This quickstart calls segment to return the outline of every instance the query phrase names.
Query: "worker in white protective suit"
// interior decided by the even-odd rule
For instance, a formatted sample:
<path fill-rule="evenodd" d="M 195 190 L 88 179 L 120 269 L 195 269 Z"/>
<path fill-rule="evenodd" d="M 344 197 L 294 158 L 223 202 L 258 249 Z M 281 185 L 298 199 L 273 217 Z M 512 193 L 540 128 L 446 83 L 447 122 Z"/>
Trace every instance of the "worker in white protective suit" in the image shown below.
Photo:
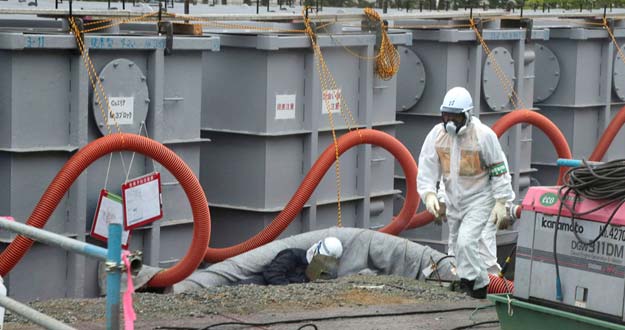
<path fill-rule="evenodd" d="M 515 199 L 506 159 L 495 133 L 471 114 L 473 107 L 471 95 L 464 87 L 454 87 L 447 92 L 441 106 L 442 123 L 435 126 L 426 137 L 419 158 L 419 171 L 417 181 L 418 192 L 424 199 L 428 211 L 438 218 L 446 215 L 449 231 L 449 255 L 455 255 L 457 263 L 457 274 L 460 279 L 460 289 L 475 298 L 485 298 L 489 282 L 488 271 L 496 272 L 500 269 L 496 259 L 496 227 L 504 224 L 507 210 L 506 204 Z M 444 193 L 436 190 L 439 179 L 444 187 Z M 443 204 L 446 209 L 446 214 L 441 214 Z"/>

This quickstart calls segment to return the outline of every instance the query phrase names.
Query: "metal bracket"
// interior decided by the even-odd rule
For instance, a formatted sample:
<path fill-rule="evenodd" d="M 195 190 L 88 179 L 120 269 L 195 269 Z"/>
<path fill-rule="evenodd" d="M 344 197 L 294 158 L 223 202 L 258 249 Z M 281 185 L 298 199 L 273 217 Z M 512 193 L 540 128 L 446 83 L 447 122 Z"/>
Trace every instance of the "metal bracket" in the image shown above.
<path fill-rule="evenodd" d="M 378 21 L 373 21 L 368 19 L 361 21 L 361 30 L 371 32 L 375 31 L 376 37 L 374 50 L 377 52 L 381 47 L 382 39 L 382 35 L 384 26 L 388 26 L 388 20 L 383 20 L 382 22 Z"/>
<path fill-rule="evenodd" d="M 525 40 L 526 42 L 530 42 L 532 38 L 533 26 L 533 20 L 529 18 L 521 18 L 520 21 L 520 25 L 521 27 L 526 29 L 526 36 Z"/>
<path fill-rule="evenodd" d="M 125 265 L 121 264 L 123 263 L 117 264 L 116 263 L 107 261 L 106 263 L 105 261 L 105 268 L 106 272 L 124 272 L 126 269 Z"/>
<path fill-rule="evenodd" d="M 167 56 L 172 54 L 173 44 L 173 26 L 171 22 L 167 21 L 168 22 L 161 21 L 159 22 L 158 23 L 158 30 L 159 34 L 167 36 L 166 37 L 166 41 L 164 54 Z"/>
<path fill-rule="evenodd" d="M 519 18 L 521 19 L 501 19 L 501 28 L 522 28 L 526 29 L 526 33 L 525 40 L 526 42 L 530 42 L 532 38 L 533 26 L 533 19 L 524 17 Z"/>
<path fill-rule="evenodd" d="M 375 47 L 374 49 L 376 52 L 381 49 L 382 38 L 383 30 L 385 26 L 388 26 L 388 21 L 386 20 L 382 20 L 381 22 L 377 21 L 375 26 L 376 28 L 376 36 Z"/>
<path fill-rule="evenodd" d="M 138 274 L 142 266 L 142 252 L 137 250 L 132 252 L 128 256 L 130 267 L 131 273 L 134 275 Z M 108 261 L 104 263 L 106 272 L 127 272 L 127 267 L 122 261 L 118 264 Z"/>

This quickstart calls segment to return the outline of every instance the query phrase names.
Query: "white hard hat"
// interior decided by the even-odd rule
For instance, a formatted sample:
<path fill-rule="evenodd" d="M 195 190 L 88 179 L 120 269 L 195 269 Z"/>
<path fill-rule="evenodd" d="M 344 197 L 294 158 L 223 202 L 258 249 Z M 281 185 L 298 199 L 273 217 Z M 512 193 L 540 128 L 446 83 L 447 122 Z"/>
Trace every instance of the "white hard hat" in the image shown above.
<path fill-rule="evenodd" d="M 343 247 L 341 242 L 338 238 L 334 237 L 328 237 L 322 240 L 321 240 L 314 244 L 307 250 L 306 257 L 308 262 L 310 263 L 313 257 L 318 254 L 329 256 L 339 259 L 342 255 L 343 251 Z"/>
<path fill-rule="evenodd" d="M 465 113 L 473 109 L 472 98 L 470 94 L 465 88 L 461 87 L 454 87 L 447 92 L 445 96 L 442 104 L 440 108 L 440 112 L 459 113 Z"/>

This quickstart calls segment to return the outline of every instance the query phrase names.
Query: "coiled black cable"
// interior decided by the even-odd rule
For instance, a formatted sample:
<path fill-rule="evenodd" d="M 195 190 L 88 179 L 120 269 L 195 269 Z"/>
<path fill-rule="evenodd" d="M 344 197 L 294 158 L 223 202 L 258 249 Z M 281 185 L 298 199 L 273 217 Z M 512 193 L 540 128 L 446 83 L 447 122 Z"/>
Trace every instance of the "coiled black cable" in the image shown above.
<path fill-rule="evenodd" d="M 561 207 L 565 207 L 571 214 L 571 226 L 575 229 L 575 219 L 594 212 L 610 205 L 616 204 L 616 206 L 608 219 L 606 224 L 595 238 L 589 241 L 580 237 L 578 231 L 574 229 L 573 232 L 578 241 L 585 245 L 589 245 L 593 244 L 602 237 L 612 221 L 616 213 L 625 202 L 625 159 L 620 159 L 593 166 L 583 160 L 583 166 L 569 169 L 564 176 L 564 185 L 559 188 L 558 199 L 559 197 Z M 581 198 L 604 201 L 600 205 L 590 210 L 579 212 L 575 210 L 577 205 Z M 569 195 L 573 197 L 573 204 L 569 205 L 566 201 Z M 559 211 L 558 216 L 558 221 L 561 214 Z"/>
<path fill-rule="evenodd" d="M 559 187 L 558 194 L 560 204 L 554 231 L 553 248 L 553 254 L 556 273 L 557 287 L 557 296 L 558 300 L 562 300 L 559 265 L 557 254 L 557 236 L 560 225 L 560 220 L 563 206 L 571 213 L 571 224 L 572 230 L 577 240 L 584 245 L 591 245 L 598 241 L 603 236 L 610 225 L 616 213 L 625 202 L 625 159 L 619 159 L 596 165 L 591 165 L 583 160 L 583 166 L 572 168 L 565 173 L 563 186 Z M 575 225 L 575 219 L 597 211 L 612 204 L 616 204 L 616 206 L 608 219 L 606 223 L 595 238 L 589 241 L 580 237 Z M 582 212 L 575 211 L 577 204 L 581 198 L 604 201 L 593 209 Z M 566 203 L 569 196 L 573 196 L 573 204 Z"/>

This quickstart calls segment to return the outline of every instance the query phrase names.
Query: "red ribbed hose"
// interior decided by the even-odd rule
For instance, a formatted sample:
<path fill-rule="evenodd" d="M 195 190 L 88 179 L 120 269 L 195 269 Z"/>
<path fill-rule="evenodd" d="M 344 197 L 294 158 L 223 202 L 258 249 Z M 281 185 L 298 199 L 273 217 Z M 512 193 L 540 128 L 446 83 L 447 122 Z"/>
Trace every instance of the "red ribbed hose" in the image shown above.
<path fill-rule="evenodd" d="M 487 289 L 487 294 L 492 294 L 513 293 L 514 291 L 514 282 L 497 276 L 493 274 L 489 274 L 490 282 Z"/>
<path fill-rule="evenodd" d="M 530 124 L 538 128 L 545 133 L 552 143 L 555 148 L 559 158 L 565 158 L 570 159 L 572 156 L 567 140 L 557 126 L 546 117 L 539 113 L 530 110 L 521 109 L 509 113 L 502 117 L 492 127 L 493 131 L 500 137 L 510 128 L 517 124 L 522 123 Z M 414 215 L 408 224 L 407 229 L 414 229 L 426 225 L 435 219 L 427 210 Z M 558 184 L 562 183 L 564 173 L 566 172 L 566 168 L 560 168 L 560 173 L 558 179 Z M 625 123 L 625 112 L 621 111 L 618 115 L 623 117 L 621 120 Z M 622 121 L 616 130 L 622 126 Z M 610 140 L 613 138 L 616 133 L 613 134 Z M 610 126 L 615 123 L 614 120 Z"/>
<path fill-rule="evenodd" d="M 625 122 L 625 106 L 620 109 L 620 110 L 611 122 L 601 137 L 595 149 L 588 160 L 592 161 L 601 161 L 608 149 L 613 140 Z"/>
<path fill-rule="evenodd" d="M 413 229 L 421 227 L 426 225 L 435 220 L 434 216 L 426 210 L 419 213 L 413 215 L 406 229 Z"/>
<path fill-rule="evenodd" d="M 217 262 L 250 250 L 272 241 L 281 234 L 299 213 L 323 177 L 335 160 L 335 147 L 332 143 L 321 155 L 312 167 L 283 211 L 263 230 L 243 243 L 227 248 L 208 248 L 204 260 L 208 262 Z M 396 219 L 379 231 L 395 235 L 402 231 L 417 208 L 420 201 L 416 188 L 417 165 L 414 159 L 406 147 L 394 137 L 384 132 L 370 129 L 361 129 L 357 131 L 352 131 L 340 137 L 337 142 L 340 155 L 353 146 L 361 144 L 371 144 L 385 148 L 399 161 L 405 174 L 407 183 L 405 203 Z"/>
<path fill-rule="evenodd" d="M 504 116 L 495 123 L 492 128 L 499 138 L 506 131 L 513 126 L 520 123 L 530 124 L 540 129 L 549 139 L 554 147 L 559 158 L 564 158 L 568 159 L 573 158 L 567 141 L 563 134 L 555 124 L 546 117 L 539 113 L 531 110 L 522 109 L 511 112 Z M 558 185 L 562 184 L 564 175 L 567 169 L 561 166 L 557 183 Z"/>
<path fill-rule="evenodd" d="M 140 153 L 152 158 L 161 164 L 171 172 L 182 186 L 190 202 L 194 219 L 193 238 L 186 255 L 174 266 L 157 274 L 147 285 L 155 287 L 164 287 L 177 283 L 191 274 L 201 262 L 210 239 L 210 216 L 207 201 L 202 188 L 193 171 L 172 151 L 163 145 L 153 140 L 137 135 L 124 133 L 107 135 L 88 144 L 73 156 L 58 173 L 41 198 L 26 224 L 39 228 L 43 228 L 50 216 L 75 180 L 92 163 L 103 156 L 113 152 L 126 150 Z M 18 263 L 32 245 L 33 240 L 18 235 L 14 240 L 0 255 L 0 274 L 4 276 Z"/>

